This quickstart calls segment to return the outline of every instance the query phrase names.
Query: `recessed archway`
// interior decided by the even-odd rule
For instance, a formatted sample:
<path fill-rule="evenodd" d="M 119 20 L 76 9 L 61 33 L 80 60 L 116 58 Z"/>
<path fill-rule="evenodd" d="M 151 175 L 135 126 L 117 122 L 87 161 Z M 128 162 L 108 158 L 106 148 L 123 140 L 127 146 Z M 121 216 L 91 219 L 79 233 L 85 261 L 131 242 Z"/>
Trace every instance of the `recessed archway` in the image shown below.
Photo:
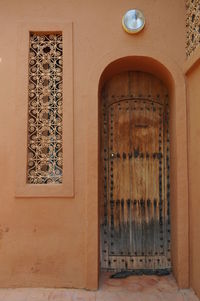
<path fill-rule="evenodd" d="M 177 242 L 183 239 L 179 235 L 177 230 L 180 225 L 179 212 L 179 205 L 178 205 L 180 201 L 177 197 L 177 192 L 179 184 L 177 181 L 177 170 L 178 168 L 176 159 L 177 153 L 176 137 L 177 133 L 180 129 L 179 126 L 177 129 L 176 112 L 176 108 L 175 103 L 177 102 L 176 95 L 176 84 L 172 75 L 166 67 L 156 60 L 148 57 L 144 57 L 136 56 L 134 57 L 130 56 L 128 57 L 121 58 L 109 64 L 104 70 L 100 78 L 98 96 L 99 94 L 99 111 L 100 109 L 100 104 L 102 88 L 106 82 L 110 80 L 113 76 L 122 72 L 129 71 L 141 71 L 149 73 L 160 79 L 166 86 L 168 90 L 169 94 L 169 105 L 171 117 L 170 119 L 169 130 L 172 143 L 171 142 L 170 159 L 170 164 L 171 168 L 170 173 L 171 187 L 170 191 L 171 207 L 171 250 L 172 269 L 175 276 L 179 283 L 179 272 L 181 268 L 179 259 L 180 253 Z M 188 226 L 186 223 L 186 232 Z M 188 253 L 186 248 L 185 253 Z M 186 202 L 184 206 L 187 206 Z M 184 251 L 182 249 L 182 254 Z M 100 155 L 100 149 L 99 152 Z M 99 193 L 100 196 L 100 190 Z"/>
<path fill-rule="evenodd" d="M 99 142 L 97 139 L 99 131 L 98 126 L 99 107 L 101 91 L 104 83 L 114 75 L 124 71 L 133 70 L 138 70 L 151 73 L 164 82 L 169 92 L 170 106 L 170 118 L 169 127 L 171 143 L 170 154 L 170 176 L 171 184 L 170 188 L 171 204 L 171 240 L 172 248 L 171 253 L 173 272 L 179 286 L 183 288 L 188 286 L 189 281 L 188 276 L 188 202 L 187 159 L 187 143 L 186 120 L 186 104 L 185 81 L 181 71 L 175 63 L 158 52 L 156 52 L 149 57 L 146 55 L 141 55 L 131 56 L 132 49 L 122 49 L 122 47 L 103 56 L 95 66 L 88 73 L 88 85 L 85 96 L 88 100 L 88 108 L 91 113 L 88 115 L 87 126 L 87 132 L 90 142 L 87 146 L 87 167 L 88 165 L 87 174 L 89 184 L 87 192 L 87 223 L 86 242 L 88 253 L 86 260 L 87 272 L 86 277 L 87 287 L 93 289 L 98 286 L 99 264 L 99 241 L 98 190 L 99 176 L 98 172 L 99 152 L 98 146 Z"/>

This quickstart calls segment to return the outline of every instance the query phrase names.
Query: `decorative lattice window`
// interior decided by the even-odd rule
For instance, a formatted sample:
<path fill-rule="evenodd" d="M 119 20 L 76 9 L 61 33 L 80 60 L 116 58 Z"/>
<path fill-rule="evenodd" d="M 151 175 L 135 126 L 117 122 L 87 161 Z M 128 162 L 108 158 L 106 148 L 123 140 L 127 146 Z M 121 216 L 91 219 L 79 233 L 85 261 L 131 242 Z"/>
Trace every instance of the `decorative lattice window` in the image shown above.
<path fill-rule="evenodd" d="M 200 43 L 200 1 L 198 0 L 186 0 L 186 27 L 187 31 L 186 36 L 187 41 L 186 42 L 186 53 L 188 57 L 192 54 L 197 47 L 199 47 Z"/>
<path fill-rule="evenodd" d="M 62 33 L 31 32 L 30 35 L 29 60 L 29 91 L 28 114 L 28 155 L 27 182 L 33 184 L 62 183 L 63 160 L 62 139 L 63 100 L 63 91 L 62 86 L 63 70 L 62 66 L 63 54 Z"/>

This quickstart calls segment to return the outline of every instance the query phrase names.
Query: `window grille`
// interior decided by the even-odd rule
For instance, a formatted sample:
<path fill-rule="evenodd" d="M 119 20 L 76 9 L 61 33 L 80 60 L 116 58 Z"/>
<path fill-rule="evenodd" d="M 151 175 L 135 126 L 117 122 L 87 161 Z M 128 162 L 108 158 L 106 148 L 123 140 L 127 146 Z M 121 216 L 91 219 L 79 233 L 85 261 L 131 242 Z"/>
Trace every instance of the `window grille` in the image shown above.
<path fill-rule="evenodd" d="M 62 87 L 63 73 L 63 52 L 62 33 L 31 32 L 30 35 L 29 60 L 29 90 L 28 113 L 28 146 L 27 179 L 27 183 L 34 184 L 49 184 L 47 183 L 57 184 L 62 183 L 63 159 L 62 130 L 63 108 L 63 91 Z"/>
<path fill-rule="evenodd" d="M 200 44 L 200 4 L 199 0 L 186 0 L 186 47 L 186 54 L 188 58 Z"/>

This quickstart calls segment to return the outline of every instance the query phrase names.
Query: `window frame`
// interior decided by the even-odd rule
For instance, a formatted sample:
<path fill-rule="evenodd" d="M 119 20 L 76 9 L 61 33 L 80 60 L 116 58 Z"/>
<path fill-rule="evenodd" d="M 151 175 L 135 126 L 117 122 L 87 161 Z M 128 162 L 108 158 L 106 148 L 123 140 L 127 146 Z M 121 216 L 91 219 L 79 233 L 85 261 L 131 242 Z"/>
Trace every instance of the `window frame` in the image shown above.
<path fill-rule="evenodd" d="M 72 21 L 68 23 L 22 23 L 19 25 L 18 38 L 17 61 L 17 101 L 15 110 L 16 122 L 16 172 L 16 182 L 15 197 L 74 197 L 74 139 L 73 118 L 74 114 L 73 109 L 73 49 L 73 26 Z M 28 131 L 28 88 L 29 56 L 29 44 L 30 32 L 47 32 L 51 33 L 62 32 L 63 40 L 63 122 L 63 175 L 62 184 L 31 184 L 27 183 L 27 163 Z"/>

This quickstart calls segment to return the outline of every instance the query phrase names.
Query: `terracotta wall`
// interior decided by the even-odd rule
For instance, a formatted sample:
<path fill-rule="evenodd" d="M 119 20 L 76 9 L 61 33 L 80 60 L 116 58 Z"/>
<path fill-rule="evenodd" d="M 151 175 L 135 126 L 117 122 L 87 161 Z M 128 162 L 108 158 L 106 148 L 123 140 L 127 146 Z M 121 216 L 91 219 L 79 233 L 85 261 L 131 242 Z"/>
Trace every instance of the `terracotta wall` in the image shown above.
<path fill-rule="evenodd" d="M 185 59 L 184 40 L 185 21 L 184 0 L 122 0 L 75 0 L 37 0 L 33 1 L 27 0 L 3 0 L 0 4 L 0 101 L 1 105 L 0 114 L 0 184 L 0 287 L 22 287 L 26 286 L 59 287 L 84 287 L 95 289 L 98 285 L 98 178 L 98 82 L 103 71 L 110 62 L 124 56 L 144 56 L 153 58 L 168 67 L 177 86 L 174 92 L 178 98 L 174 100 L 172 107 L 174 111 L 174 120 L 180 121 L 177 134 L 174 127 L 174 162 L 180 162 L 174 165 L 174 199 L 173 203 L 175 220 L 178 213 L 178 223 L 174 223 L 174 241 L 178 241 L 174 248 L 174 258 L 175 273 L 180 286 L 187 286 L 187 239 L 185 235 L 187 227 L 187 179 L 185 155 L 185 90 L 182 75 L 182 67 Z M 74 197 L 63 198 L 59 196 L 44 198 L 40 197 L 16 198 L 16 149 L 19 142 L 15 134 L 16 124 L 26 117 L 17 115 L 17 78 L 19 37 L 19 26 L 20 22 L 31 23 L 42 22 L 46 24 L 73 22 L 73 71 L 71 75 L 73 83 L 74 126 L 74 182 L 75 192 Z M 136 36 L 130 36 L 122 30 L 121 19 L 126 10 L 134 7 L 141 9 L 146 17 L 146 28 Z M 197 124 L 198 117 L 193 103 L 193 108 L 196 119 L 192 126 Z M 195 165 L 194 181 L 198 179 L 197 169 Z M 182 207 L 177 205 L 177 200 L 182 201 Z M 176 160 L 180 152 L 180 161 Z M 182 102 L 183 111 L 179 110 Z M 27 145 L 20 145 L 23 149 Z M 25 171 L 25 166 L 20 167 Z"/>
<path fill-rule="evenodd" d="M 190 284 L 195 291 L 200 298 L 200 262 L 199 258 L 200 250 L 200 189 L 199 181 L 200 177 L 200 122 L 199 118 L 200 114 L 200 91 L 199 87 L 200 71 L 200 61 L 187 73 L 187 90 L 188 98 L 187 102 L 188 110 L 188 143 L 189 165 L 189 208 L 190 230 Z"/>

